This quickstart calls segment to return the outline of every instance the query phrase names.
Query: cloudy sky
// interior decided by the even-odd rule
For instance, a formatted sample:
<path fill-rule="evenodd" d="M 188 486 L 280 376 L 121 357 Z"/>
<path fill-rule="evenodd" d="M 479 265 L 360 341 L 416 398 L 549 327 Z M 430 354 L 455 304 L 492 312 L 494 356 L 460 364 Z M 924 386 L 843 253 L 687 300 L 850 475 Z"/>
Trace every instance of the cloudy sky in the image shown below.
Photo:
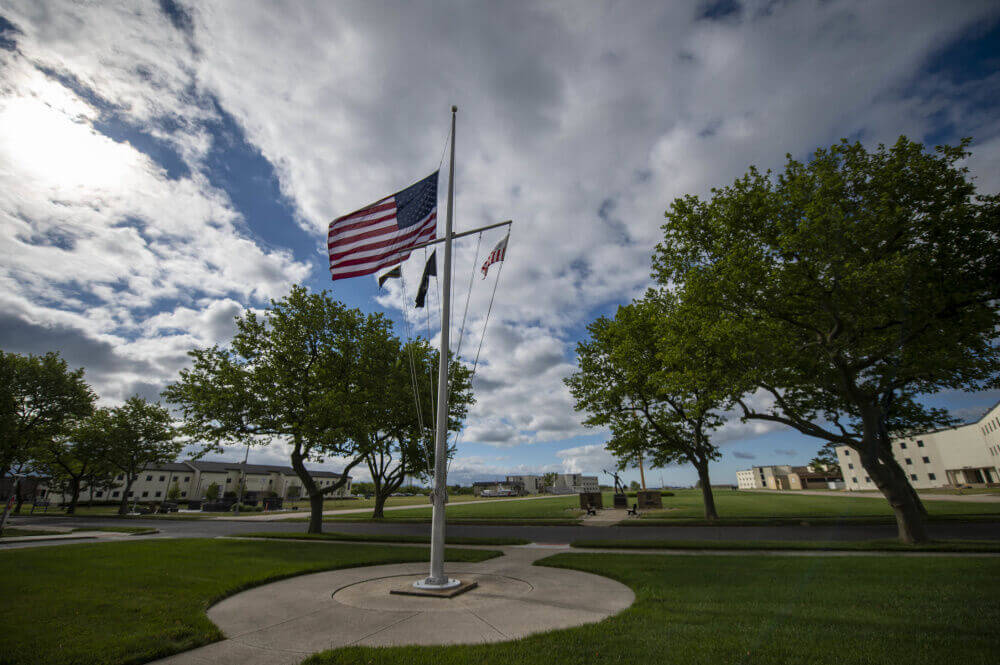
<path fill-rule="evenodd" d="M 510 2 L 123 2 L 11 1 L 0 8 L 0 349 L 25 353 L 59 350 L 72 365 L 82 367 L 108 405 L 135 393 L 154 398 L 185 364 L 189 348 L 228 341 L 234 316 L 285 294 L 293 282 L 331 291 L 351 306 L 388 313 L 404 331 L 435 335 L 436 329 L 402 305 L 418 279 L 422 255 L 404 266 L 405 282 L 380 293 L 373 277 L 330 283 L 324 244 L 328 221 L 400 189 L 442 166 L 451 104 L 458 105 L 455 224 L 459 231 L 510 218 L 515 222 L 477 375 L 477 399 L 451 473 L 460 482 L 516 471 L 598 471 L 611 463 L 602 446 L 606 434 L 582 428 L 561 379 L 574 370 L 573 348 L 589 321 L 644 291 L 663 213 L 674 197 L 730 182 L 753 164 L 767 169 L 848 136 L 871 146 L 904 135 L 933 144 L 974 136 L 971 169 L 982 192 L 1000 191 L 1000 8 L 992 1 Z M 807 462 L 821 443 L 796 434 L 732 421 L 719 434 L 725 456 L 711 471 L 716 482 L 735 482 L 735 470 L 754 464 Z M 463 241 L 456 251 L 456 310 L 469 309 L 462 356 L 470 357 L 479 341 L 494 279 L 470 281 L 472 267 L 503 234 L 495 231 Z M 1000 397 L 996 392 L 935 396 L 962 418 L 976 417 Z M 688 467 L 673 467 L 646 474 L 650 484 L 695 482 Z M 287 460 L 277 445 L 251 454 L 258 462 Z"/>

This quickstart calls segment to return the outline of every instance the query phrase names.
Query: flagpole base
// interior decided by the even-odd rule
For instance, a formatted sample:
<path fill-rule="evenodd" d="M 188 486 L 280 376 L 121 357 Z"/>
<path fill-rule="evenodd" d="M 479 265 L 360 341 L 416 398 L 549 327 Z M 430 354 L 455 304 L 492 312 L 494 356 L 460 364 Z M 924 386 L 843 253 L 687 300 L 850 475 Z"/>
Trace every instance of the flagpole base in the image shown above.
<path fill-rule="evenodd" d="M 413 587 L 417 589 L 432 591 L 440 591 L 453 589 L 461 586 L 462 582 L 459 579 L 447 578 L 443 580 L 428 577 L 422 580 L 419 580 L 413 583 Z"/>
<path fill-rule="evenodd" d="M 463 581 L 448 579 L 444 586 L 433 584 L 427 585 L 426 579 L 405 586 L 391 589 L 389 594 L 396 594 L 410 596 L 431 597 L 449 599 L 476 588 L 479 583 L 475 580 Z"/>

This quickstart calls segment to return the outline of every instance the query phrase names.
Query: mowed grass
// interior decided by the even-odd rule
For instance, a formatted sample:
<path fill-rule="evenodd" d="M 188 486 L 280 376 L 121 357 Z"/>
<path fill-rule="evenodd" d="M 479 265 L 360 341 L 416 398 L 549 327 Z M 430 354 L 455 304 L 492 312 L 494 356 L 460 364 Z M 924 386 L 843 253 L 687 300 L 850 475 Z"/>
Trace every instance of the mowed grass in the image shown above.
<path fill-rule="evenodd" d="M 893 514 L 886 500 L 882 497 L 827 496 L 808 493 L 793 494 L 758 493 L 750 491 L 716 490 L 714 496 L 719 519 L 819 518 L 824 519 L 879 518 L 891 518 Z M 705 518 L 701 490 L 674 490 L 674 496 L 663 497 L 663 510 L 649 510 L 643 512 L 641 520 L 700 520 Z M 956 516 L 997 515 L 1000 519 L 1000 503 L 979 503 L 933 500 L 927 500 L 924 504 L 931 518 L 948 518 Z"/>
<path fill-rule="evenodd" d="M 776 541 L 760 540 L 738 541 L 678 540 L 627 540 L 580 540 L 572 542 L 571 546 L 576 548 L 621 549 L 724 550 L 779 550 L 905 552 L 973 552 L 1000 553 L 1000 540 L 949 540 L 933 541 L 917 545 L 908 545 L 896 540 L 842 541 Z"/>
<path fill-rule="evenodd" d="M 66 533 L 66 531 L 38 530 L 39 529 L 24 529 L 8 527 L 4 529 L 1 538 L 16 537 L 38 536 L 55 535 Z"/>
<path fill-rule="evenodd" d="M 17 619 L 0 630 L 0 664 L 105 665 L 145 662 L 223 638 L 220 632 L 204 613 L 209 604 L 243 589 L 287 576 L 336 568 L 428 560 L 428 548 L 330 544 L 322 546 L 299 542 L 182 539 L 172 540 L 122 542 L 23 549 L 0 552 L 0 598 Z M 448 549 L 445 556 L 452 561 L 481 561 L 499 554 L 493 551 Z"/>
<path fill-rule="evenodd" d="M 448 519 L 456 520 L 515 521 L 547 520 L 557 522 L 574 522 L 584 513 L 579 508 L 579 499 L 577 495 L 571 495 L 533 499 L 519 500 L 487 499 L 474 502 L 449 502 L 446 511 Z M 391 521 L 421 521 L 430 520 L 432 513 L 432 506 L 404 510 L 386 511 L 384 519 Z M 327 521 L 351 521 L 371 519 L 370 515 L 358 514 L 359 515 L 327 516 Z"/>
<path fill-rule="evenodd" d="M 321 653 L 305 661 L 309 665 L 454 665 L 479 662 L 494 665 L 542 663 L 553 665 L 642 663 L 700 665 L 816 663 L 874 665 L 961 663 L 965 665 L 993 665 L 1000 642 L 995 628 L 1000 620 L 1000 558 L 865 557 L 722 557 L 574 554 L 546 558 L 541 564 L 584 571 L 614 578 L 633 588 L 637 598 L 631 609 L 598 623 L 497 644 L 442 647 L 349 648 Z"/>

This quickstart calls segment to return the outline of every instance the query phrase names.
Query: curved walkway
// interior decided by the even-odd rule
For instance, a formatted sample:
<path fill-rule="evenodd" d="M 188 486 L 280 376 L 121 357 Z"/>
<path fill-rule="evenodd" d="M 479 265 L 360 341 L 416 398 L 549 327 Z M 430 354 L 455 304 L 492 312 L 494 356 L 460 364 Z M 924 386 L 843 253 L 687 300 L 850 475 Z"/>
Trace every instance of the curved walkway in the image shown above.
<path fill-rule="evenodd" d="M 180 665 L 212 663 L 216 665 L 296 664 L 314 652 L 346 646 L 394 646 L 499 642 L 519 638 L 535 633 L 596 622 L 628 608 L 635 599 L 630 588 L 611 579 L 579 571 L 532 566 L 534 560 L 554 553 L 548 548 L 502 548 L 504 556 L 479 563 L 454 563 L 445 567 L 449 575 L 478 582 L 479 587 L 450 599 L 389 595 L 390 588 L 407 586 L 427 573 L 427 563 L 399 564 L 337 570 L 300 576 L 254 588 L 225 599 L 208 610 L 208 615 L 228 639 L 156 662 Z"/>

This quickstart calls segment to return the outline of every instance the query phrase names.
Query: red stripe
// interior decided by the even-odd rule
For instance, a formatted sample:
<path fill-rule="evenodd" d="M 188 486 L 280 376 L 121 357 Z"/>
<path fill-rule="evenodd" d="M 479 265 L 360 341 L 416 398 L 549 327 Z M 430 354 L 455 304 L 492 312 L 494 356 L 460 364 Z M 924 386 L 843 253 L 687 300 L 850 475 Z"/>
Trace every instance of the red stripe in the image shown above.
<path fill-rule="evenodd" d="M 329 252 L 329 258 L 332 263 L 346 256 L 360 252 L 368 251 L 393 246 L 399 247 L 401 245 L 405 246 L 412 243 L 408 242 L 416 235 L 424 235 L 427 230 L 424 226 L 415 228 L 412 232 L 405 235 L 401 235 L 355 247 L 338 252 Z M 335 242 L 327 246 L 329 250 L 335 249 Z"/>
<path fill-rule="evenodd" d="M 337 267 L 360 265 L 374 261 L 378 261 L 391 256 L 398 254 L 403 251 L 409 251 L 409 246 L 416 243 L 412 242 L 408 242 L 401 246 L 398 245 L 391 250 L 380 254 L 354 259 L 331 260 L 331 268 Z M 428 228 L 423 231 L 414 238 L 414 241 L 424 235 L 428 235 L 434 232 L 434 228 Z M 348 252 L 344 254 L 350 255 L 359 250 L 355 250 L 355 252 Z"/>
<path fill-rule="evenodd" d="M 341 221 L 360 216 L 370 214 L 395 207 L 395 200 L 384 204 L 383 201 L 387 201 L 393 197 L 389 197 L 388 199 L 384 199 L 359 210 L 337 218 L 333 220 L 330 224 L 331 227 Z"/>
<path fill-rule="evenodd" d="M 368 275 L 376 272 L 384 268 L 401 262 L 409 258 L 410 252 L 397 258 L 390 259 L 372 267 L 360 270 L 349 272 L 339 272 L 335 269 L 331 269 L 331 276 L 333 281 L 360 276 Z"/>
<path fill-rule="evenodd" d="M 365 233 L 355 235 L 346 240 L 342 239 L 338 239 L 328 243 L 328 250 L 334 249 L 339 245 L 352 244 L 360 240 L 393 234 L 400 234 L 399 228 L 386 228 L 373 230 Z M 414 229 L 418 230 L 428 222 L 436 220 L 436 212 L 431 215 L 423 222 Z M 361 251 L 367 246 L 355 247 L 348 251 L 352 252 Z M 399 240 L 405 239 L 406 236 L 416 231 L 408 231 L 406 235 L 397 236 Z M 372 243 L 371 248 L 377 248 L 376 244 Z"/>
<path fill-rule="evenodd" d="M 396 215 L 395 208 L 392 213 L 387 215 L 371 219 L 335 227 L 331 225 L 330 229 L 328 233 L 328 238 L 337 235 L 357 229 L 365 228 L 374 225 L 379 224 L 386 221 L 395 219 Z"/>

